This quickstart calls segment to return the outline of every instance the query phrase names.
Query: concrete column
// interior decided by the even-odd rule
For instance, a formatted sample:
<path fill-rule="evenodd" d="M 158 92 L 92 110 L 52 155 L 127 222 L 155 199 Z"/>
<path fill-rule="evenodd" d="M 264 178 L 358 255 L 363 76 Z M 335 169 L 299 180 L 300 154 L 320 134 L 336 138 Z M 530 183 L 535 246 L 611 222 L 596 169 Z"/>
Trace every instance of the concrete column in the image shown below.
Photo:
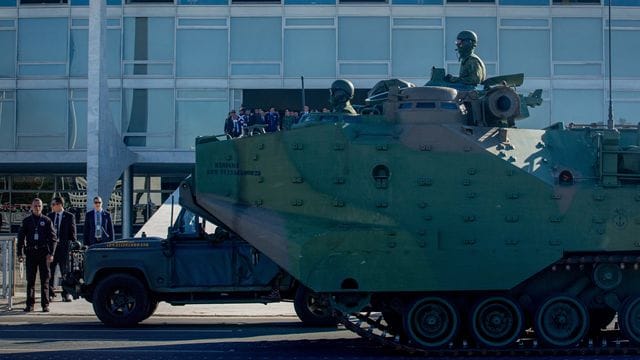
<path fill-rule="evenodd" d="M 121 137 L 113 123 L 109 110 L 109 91 L 107 83 L 105 50 L 106 44 L 106 0 L 90 0 L 89 13 L 88 66 L 87 160 L 87 198 L 91 199 L 97 195 L 103 197 L 103 206 L 107 208 L 113 188 L 125 168 L 135 162 L 135 155 L 124 144 Z M 92 205 L 90 201 L 87 201 L 87 210 L 91 209 Z"/>
<path fill-rule="evenodd" d="M 133 196 L 133 173 L 130 166 L 124 169 L 123 178 L 123 182 L 122 215 L 122 237 L 125 238 L 132 236 L 132 225 L 133 223 L 132 218 L 133 214 L 132 210 Z"/>

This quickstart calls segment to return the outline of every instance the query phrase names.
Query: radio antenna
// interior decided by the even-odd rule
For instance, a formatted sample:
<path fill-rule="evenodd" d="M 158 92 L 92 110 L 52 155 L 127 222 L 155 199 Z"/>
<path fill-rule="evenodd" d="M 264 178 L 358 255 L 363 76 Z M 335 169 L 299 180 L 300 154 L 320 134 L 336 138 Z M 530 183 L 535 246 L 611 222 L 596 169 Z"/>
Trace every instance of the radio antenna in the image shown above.
<path fill-rule="evenodd" d="M 607 129 L 614 129 L 613 113 L 612 102 L 612 64 L 611 60 L 612 54 L 612 38 L 611 34 L 612 30 L 611 29 L 612 25 L 611 18 L 611 4 L 612 0 L 608 0 L 608 63 L 609 97 L 608 114 Z"/>
<path fill-rule="evenodd" d="M 304 76 L 300 76 L 301 82 L 301 93 L 302 109 L 304 112 L 304 107 L 306 104 L 305 91 Z"/>

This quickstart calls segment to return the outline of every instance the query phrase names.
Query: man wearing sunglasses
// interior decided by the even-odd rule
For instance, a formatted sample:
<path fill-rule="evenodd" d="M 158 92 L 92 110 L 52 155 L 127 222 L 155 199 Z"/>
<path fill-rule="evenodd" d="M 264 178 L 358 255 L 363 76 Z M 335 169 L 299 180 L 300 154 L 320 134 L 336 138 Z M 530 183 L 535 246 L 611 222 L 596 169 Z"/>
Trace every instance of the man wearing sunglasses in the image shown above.
<path fill-rule="evenodd" d="M 55 297 L 54 287 L 55 273 L 56 266 L 59 266 L 61 275 L 64 278 L 68 271 L 69 253 L 71 244 L 77 241 L 75 216 L 64 209 L 64 199 L 61 197 L 54 197 L 51 204 L 52 210 L 47 216 L 52 220 L 58 241 L 58 245 L 53 260 L 50 265 L 51 273 L 49 285 L 49 294 L 51 298 Z M 72 301 L 72 296 L 63 290 L 62 299 L 65 303 Z"/>
<path fill-rule="evenodd" d="M 86 213 L 84 224 L 84 245 L 88 246 L 97 243 L 108 242 L 114 240 L 114 226 L 109 212 L 108 212 L 102 208 L 102 200 L 100 196 L 97 196 L 93 198 L 94 209 Z"/>
<path fill-rule="evenodd" d="M 40 274 L 41 296 L 42 312 L 49 312 L 49 286 L 50 270 L 49 265 L 53 260 L 57 244 L 57 237 L 51 220 L 42 214 L 43 206 L 42 199 L 36 198 L 32 200 L 31 209 L 31 215 L 25 218 L 22 222 L 18 235 L 18 252 L 19 262 L 26 261 L 27 283 L 27 296 L 25 312 L 31 312 L 34 310 L 35 298 L 35 282 L 38 270 Z"/>

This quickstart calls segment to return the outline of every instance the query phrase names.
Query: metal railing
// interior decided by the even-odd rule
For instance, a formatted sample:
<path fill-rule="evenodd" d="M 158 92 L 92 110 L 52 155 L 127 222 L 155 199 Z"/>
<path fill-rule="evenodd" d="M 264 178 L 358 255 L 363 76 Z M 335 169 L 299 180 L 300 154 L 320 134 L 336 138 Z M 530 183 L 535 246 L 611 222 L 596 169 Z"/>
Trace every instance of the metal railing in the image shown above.
<path fill-rule="evenodd" d="M 16 237 L 12 235 L 0 236 L 0 260 L 1 278 L 0 299 L 8 300 L 8 310 L 11 310 L 13 306 L 13 299 L 15 283 L 15 275 L 16 243 Z"/>

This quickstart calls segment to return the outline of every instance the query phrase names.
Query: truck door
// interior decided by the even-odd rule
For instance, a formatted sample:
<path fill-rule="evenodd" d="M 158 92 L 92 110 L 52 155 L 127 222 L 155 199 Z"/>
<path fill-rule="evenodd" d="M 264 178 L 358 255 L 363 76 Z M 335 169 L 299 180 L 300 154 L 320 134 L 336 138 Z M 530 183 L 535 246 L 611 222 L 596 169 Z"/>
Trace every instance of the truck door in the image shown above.
<path fill-rule="evenodd" d="M 235 281 L 233 261 L 234 253 L 233 241 L 227 240 L 220 242 L 214 242 L 204 231 L 202 218 L 186 210 L 182 209 L 174 226 L 175 236 L 172 237 L 173 256 L 172 287 L 200 288 L 213 287 L 226 287 L 233 286 Z"/>

